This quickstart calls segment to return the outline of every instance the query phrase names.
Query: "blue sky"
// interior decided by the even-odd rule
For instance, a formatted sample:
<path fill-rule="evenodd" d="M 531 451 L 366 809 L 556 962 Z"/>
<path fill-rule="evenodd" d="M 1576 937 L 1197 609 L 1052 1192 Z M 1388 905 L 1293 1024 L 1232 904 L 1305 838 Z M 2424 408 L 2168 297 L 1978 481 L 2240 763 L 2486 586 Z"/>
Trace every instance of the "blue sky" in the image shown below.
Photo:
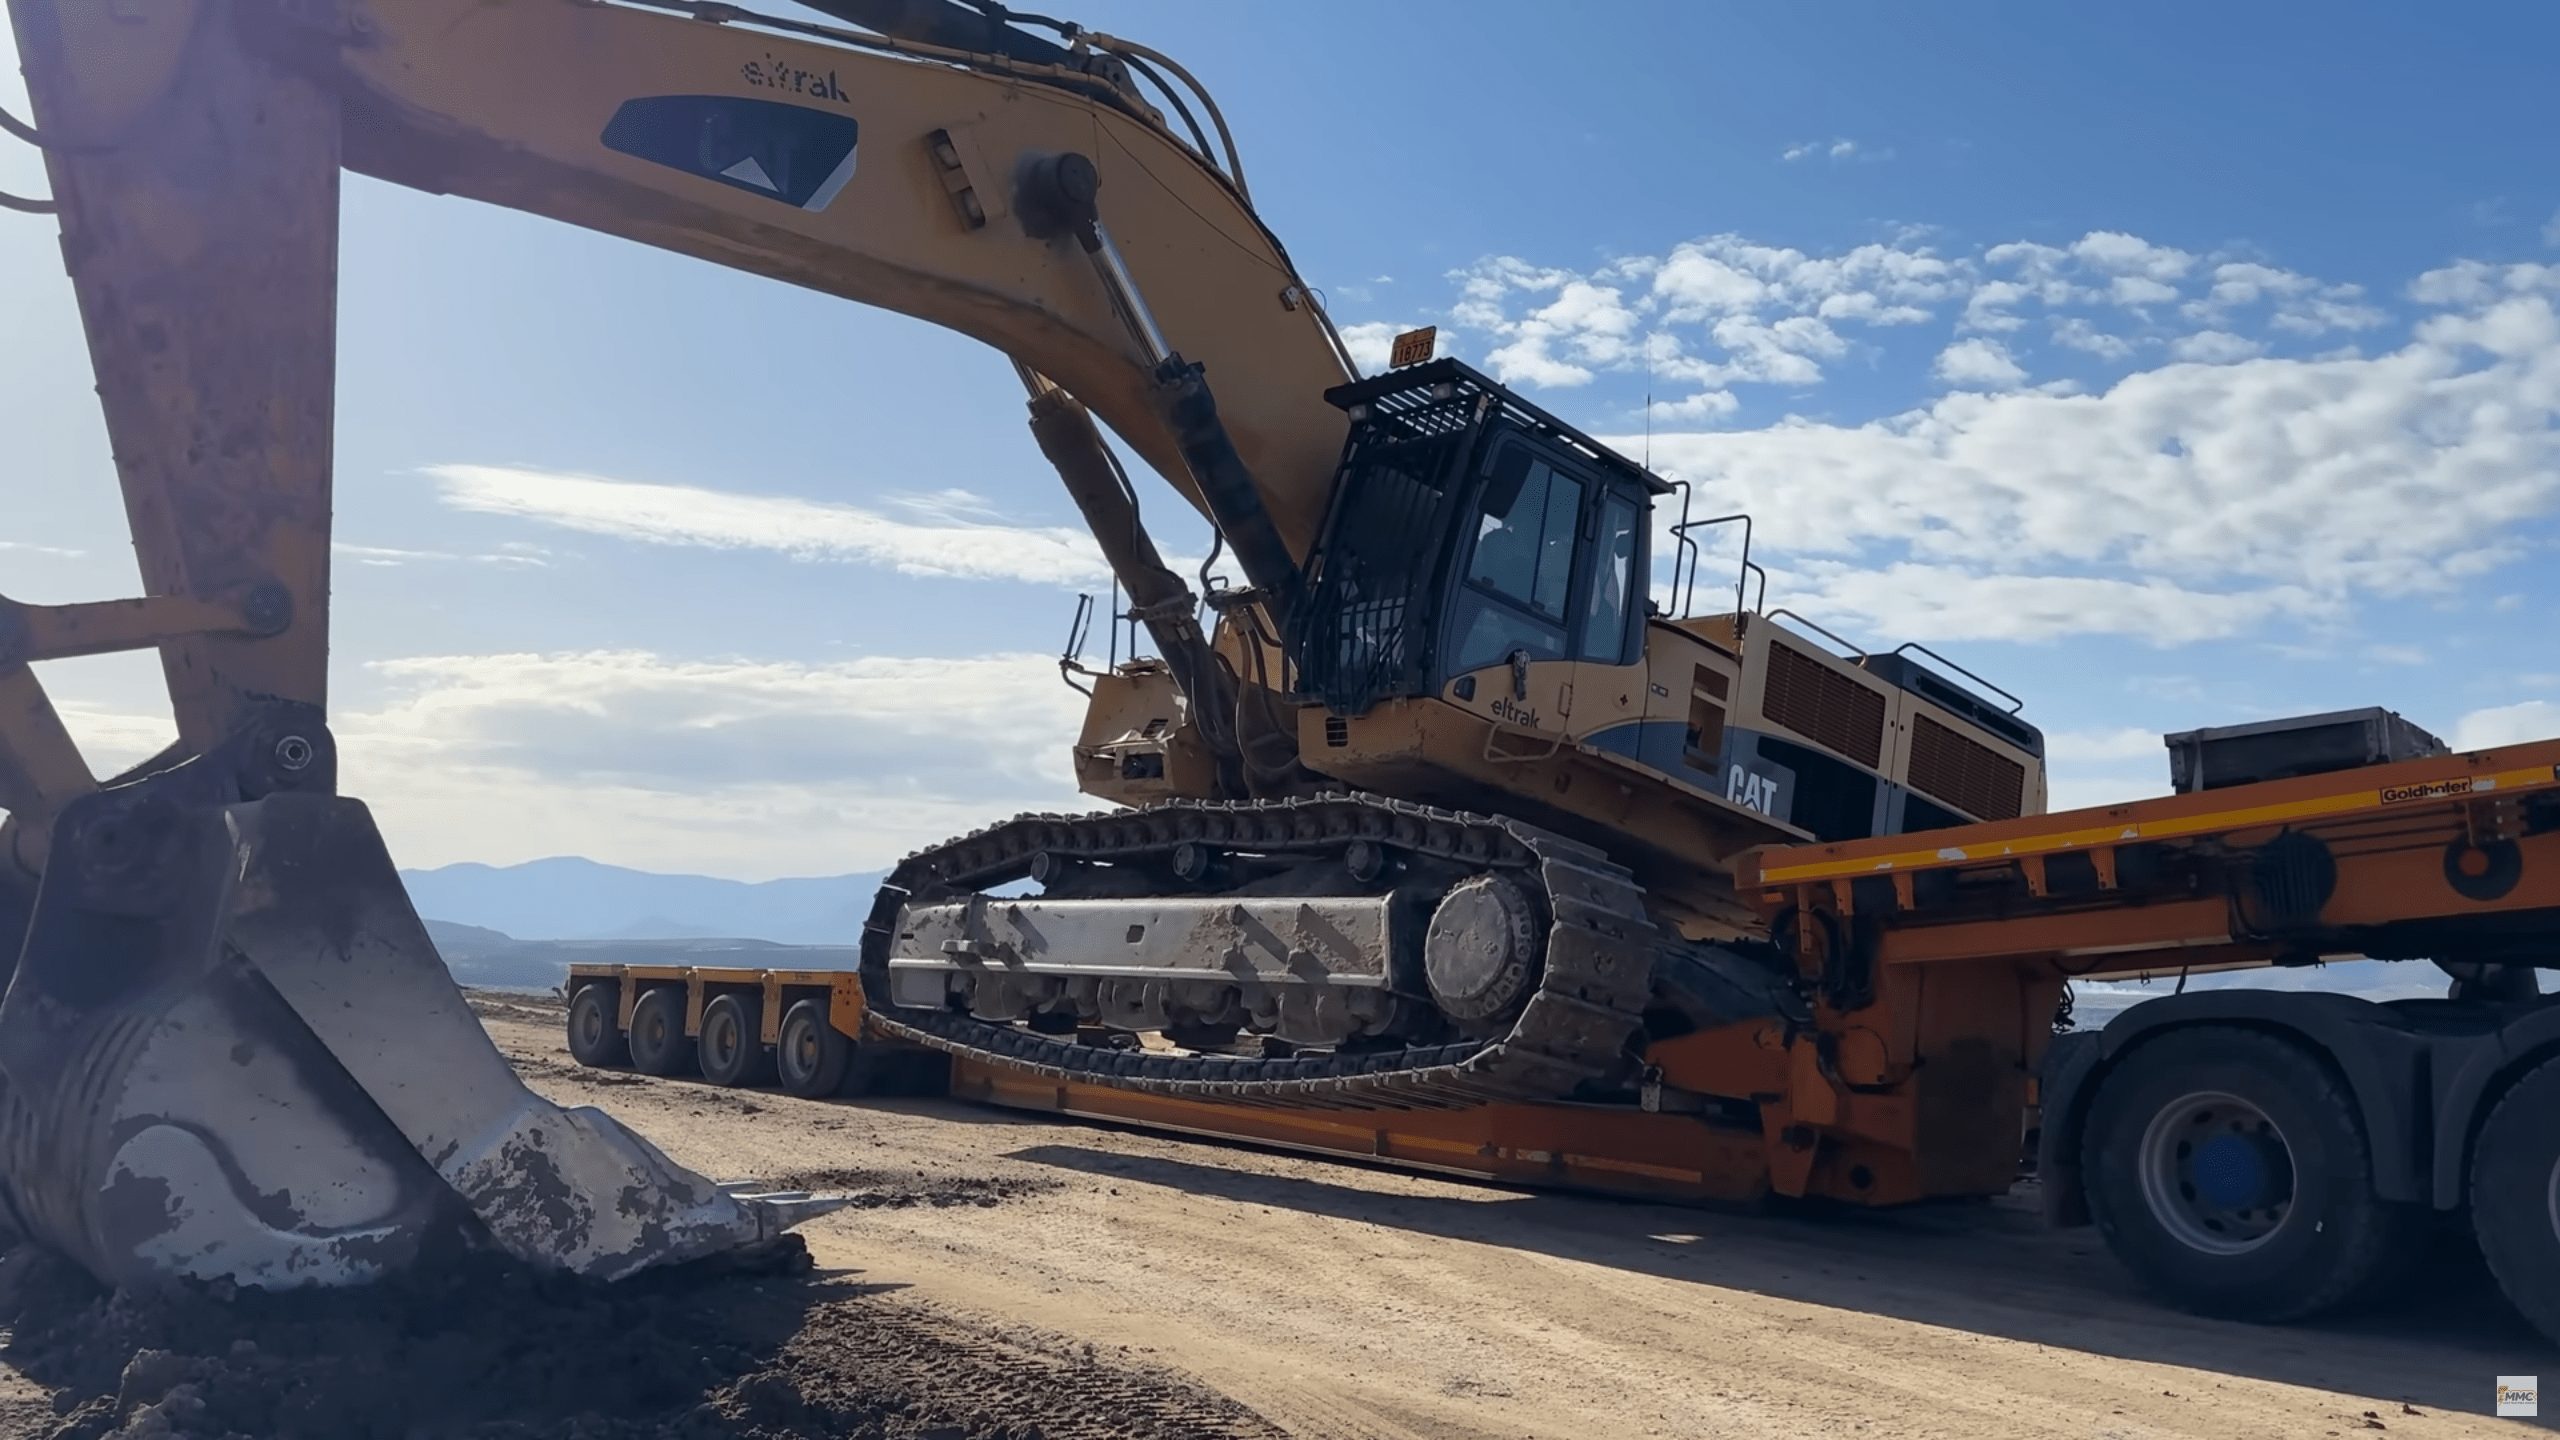
<path fill-rule="evenodd" d="M 1553 7 L 1492 3 L 1244 7 L 1084 2 L 1073 17 L 1181 57 L 1226 107 L 1266 219 L 1365 346 L 1410 323 L 1439 323 L 1452 349 L 1724 504 L 1755 511 L 1781 602 L 1865 642 L 1923 639 L 2019 693 L 2053 736 L 2057 801 L 2088 804 L 2161 789 L 2160 730 L 2377 702 L 2469 743 L 2560 732 L 2560 648 L 2548 635 L 2560 525 L 2560 172 L 2550 164 L 2560 12 L 2527 5 L 2470 10 L 2458 26 L 2392 6 L 2337 7 L 2316 27 L 2281 7 L 1608 6 L 1567 24 Z M 335 704 L 350 788 L 374 803 L 404 864 L 561 854 L 751 878 L 869 868 L 940 835 L 1071 797 L 1065 755 L 1080 710 L 1049 662 L 1094 563 L 1023 427 L 1018 388 L 1002 356 L 921 324 L 513 214 L 349 181 L 343 255 Z M 0 416 L 19 478 L 0 542 L 0 591 L 41 602 L 128 593 L 136 582 L 51 222 L 0 214 Z M 151 666 L 94 660 L 47 671 L 103 769 L 165 732 Z M 0 190 L 41 191 L 32 156 L 0 142 Z M 1172 552 L 1201 544 L 1166 501 L 1150 508 Z"/>

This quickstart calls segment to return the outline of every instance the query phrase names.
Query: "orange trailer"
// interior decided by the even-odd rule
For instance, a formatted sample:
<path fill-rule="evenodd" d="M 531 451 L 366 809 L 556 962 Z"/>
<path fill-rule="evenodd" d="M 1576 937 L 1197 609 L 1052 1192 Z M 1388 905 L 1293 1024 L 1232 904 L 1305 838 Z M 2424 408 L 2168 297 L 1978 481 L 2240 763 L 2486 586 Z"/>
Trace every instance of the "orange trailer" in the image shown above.
<path fill-rule="evenodd" d="M 1451 1109 L 1284 1107 L 1149 1094 L 983 1060 L 927 1056 L 865 1038 L 863 987 L 850 971 L 573 966 L 570 1041 L 579 1059 L 824 1094 L 898 1077 L 972 1101 L 1285 1147 L 1496 1181 L 1670 1200 L 1743 1201 L 1774 1194 L 1885 1205 L 2008 1189 L 2024 1162 L 2042 1172 L 2048 1211 L 2059 1224 L 2092 1222 L 2143 1279 L 2193 1309 L 2279 1318 L 2325 1310 L 2387 1280 L 2430 1212 L 2466 1211 L 2504 1287 L 2545 1331 L 2560 1336 L 2560 1007 L 2536 995 L 2531 966 L 2560 958 L 2560 740 L 2190 792 L 2155 800 L 1870 840 L 1769 849 L 1744 858 L 1739 885 L 1799 970 L 1803 1011 L 1655 1039 L 1637 1089 L 1608 1103 L 1488 1104 Z M 2140 1003 L 2097 1031 L 2055 1023 L 2071 979 L 2306 964 L 2348 956 L 2437 961 L 2452 980 L 2447 999 L 2382 1002 L 2316 991 L 2188 989 Z"/>

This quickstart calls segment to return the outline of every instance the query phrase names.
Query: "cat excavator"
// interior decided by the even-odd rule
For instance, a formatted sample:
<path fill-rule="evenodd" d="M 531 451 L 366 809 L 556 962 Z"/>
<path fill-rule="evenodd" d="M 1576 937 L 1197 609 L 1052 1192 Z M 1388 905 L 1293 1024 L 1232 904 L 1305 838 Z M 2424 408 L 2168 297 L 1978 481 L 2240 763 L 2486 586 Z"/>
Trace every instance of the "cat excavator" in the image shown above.
<path fill-rule="evenodd" d="M 860 943 L 865 1037 L 1048 1084 L 1271 1111 L 1386 1113 L 1680 1114 L 1723 1125 L 1707 1143 L 1783 1190 L 1878 1202 L 2005 1189 L 2019 1156 L 2019 1116 L 2067 979 L 2162 938 L 1927 952 L 1896 968 L 1896 913 L 1950 906 L 1969 926 L 2135 904 L 2209 929 L 2220 908 L 2153 904 L 2255 884 L 2285 902 L 2221 938 L 2247 964 L 2323 953 L 2322 839 L 2262 846 L 2246 826 L 2336 810 L 2322 799 L 2026 835 L 2046 807 L 2042 737 L 2011 696 L 1919 646 L 1865 652 L 1766 602 L 1746 516 L 1691 516 L 1687 492 L 1414 334 L 1367 377 L 1259 211 L 1223 114 L 1178 62 L 1142 44 L 986 2 L 809 0 L 793 15 L 682 0 L 8 0 L 35 112 L 5 128 L 43 150 L 53 193 L 8 204 L 58 216 L 147 593 L 125 601 L 0 605 L 0 944 L 18 957 L 0 1013 L 0 1190 L 20 1228 L 116 1281 L 178 1274 L 262 1284 L 353 1283 L 400 1270 L 455 1236 L 604 1279 L 765 1241 L 830 1200 L 696 1176 L 598 1112 L 554 1108 L 518 1083 L 455 991 L 362 804 L 337 794 L 326 682 L 336 252 L 341 171 L 521 210 L 944 326 L 1003 350 L 1026 386 L 1031 427 L 1154 654 L 1065 676 L 1091 697 L 1074 764 L 1095 811 L 1020 816 L 913 854 L 887 877 Z M 159 654 L 178 724 L 174 748 L 118 776 L 94 777 L 30 667 L 117 650 Z M 2428 914 L 2424 941 L 2491 971 L 2540 945 L 2548 918 L 2481 858 L 2486 922 Z M 1164 559 L 1106 428 L 1209 524 L 1216 554 L 1189 577 Z M 2478 786 L 2430 780 L 2405 794 L 2454 813 Z M 1735 575 L 1697 608 L 1708 555 Z M 2045 865 L 2043 846 L 2104 848 Z"/>
<path fill-rule="evenodd" d="M 1028 386 L 1031 424 L 1157 654 L 1092 676 L 1079 778 L 1112 811 L 1021 818 L 911 858 L 884 889 L 863 962 L 879 1025 L 922 1046 L 1108 1071 L 1114 1083 L 1350 1106 L 1565 1095 L 1629 1084 L 1643 1031 L 1795 1004 L 1783 967 L 1727 877 L 1731 856 L 1768 840 L 1856 837 L 2038 809 L 2043 784 L 2035 729 L 1903 654 L 1852 663 L 1749 610 L 1673 618 L 1650 600 L 1671 486 L 1463 363 L 1427 356 L 1367 380 L 1254 203 L 1226 120 L 1179 63 L 1145 46 L 1045 18 L 935 0 L 825 0 L 822 20 L 681 0 L 9 0 L 34 112 L 6 128 L 42 150 L 53 193 L 9 206 L 57 215 L 147 593 L 67 606 L 0 601 L 0 900 L 15 966 L 0 1014 L 0 1184 L 19 1227 L 117 1281 L 171 1273 L 266 1284 L 361 1282 L 466 1233 L 534 1262 L 606 1278 L 763 1240 L 828 1202 L 697 1177 L 598 1112 L 550 1107 L 510 1075 L 448 980 L 365 807 L 337 793 L 326 689 L 335 296 L 341 170 L 530 212 L 947 326 L 1005 351 Z M 31 667 L 120 650 L 158 653 L 176 717 L 177 744 L 122 775 L 94 777 Z M 1104 424 L 1204 517 L 1243 581 L 1194 585 L 1161 558 Z M 1676 530 L 1672 566 L 1694 582 L 1695 527 Z"/>

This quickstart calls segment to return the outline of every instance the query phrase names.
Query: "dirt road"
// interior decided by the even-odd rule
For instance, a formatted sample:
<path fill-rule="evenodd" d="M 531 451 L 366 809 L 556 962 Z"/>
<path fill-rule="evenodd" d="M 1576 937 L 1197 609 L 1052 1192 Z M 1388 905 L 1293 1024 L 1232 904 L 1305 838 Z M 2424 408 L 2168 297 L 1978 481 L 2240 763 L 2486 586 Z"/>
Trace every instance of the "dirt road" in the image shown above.
<path fill-rule="evenodd" d="M 2024 1203 L 1847 1219 L 1770 1218 L 1532 1194 L 929 1101 L 821 1102 L 577 1070 L 563 1052 L 554 1012 L 491 1015 L 490 1029 L 545 1094 L 611 1108 L 687 1162 L 725 1176 L 791 1175 L 856 1188 L 889 1183 L 954 1202 L 886 1205 L 828 1216 L 808 1233 L 818 1261 L 961 1316 L 1040 1329 L 1186 1372 L 1293 1434 L 1312 1437 L 1719 1436 L 2179 1436 L 2517 1433 L 2522 1423 L 2487 1418 L 2495 1375 L 2560 1370 L 2476 1272 L 2455 1263 L 2434 1273 L 2419 1309 L 2315 1329 L 2266 1329 L 2187 1318 L 2139 1297 L 2089 1232 L 2047 1232 Z"/>
<path fill-rule="evenodd" d="M 2531 1423 L 2487 1417 L 2493 1376 L 2560 1371 L 2469 1261 L 2440 1266 L 2410 1310 L 2317 1328 L 2263 1329 L 2191 1319 L 2140 1298 L 2087 1232 L 2046 1232 L 2023 1201 L 1899 1215 L 1813 1218 L 1743 1215 L 1533 1194 L 932 1101 L 818 1102 L 574 1067 L 562 1049 L 557 1006 L 481 999 L 489 1030 L 536 1088 L 560 1101 L 602 1105 L 702 1171 L 856 1192 L 862 1203 L 805 1228 L 814 1274 L 760 1273 L 560 1295 L 503 1275 L 496 1292 L 461 1281 L 266 1307 L 263 1296 L 143 1308 L 28 1276 L 27 1256 L 0 1257 L 0 1323 L 13 1325 L 0 1375 L 0 1434 L 78 1437 L 253 1435 L 551 1437 L 863 1435 L 925 1440 L 1257 1440 L 1263 1437 L 2006 1436 L 2194 1437 L 2519 1434 Z"/>

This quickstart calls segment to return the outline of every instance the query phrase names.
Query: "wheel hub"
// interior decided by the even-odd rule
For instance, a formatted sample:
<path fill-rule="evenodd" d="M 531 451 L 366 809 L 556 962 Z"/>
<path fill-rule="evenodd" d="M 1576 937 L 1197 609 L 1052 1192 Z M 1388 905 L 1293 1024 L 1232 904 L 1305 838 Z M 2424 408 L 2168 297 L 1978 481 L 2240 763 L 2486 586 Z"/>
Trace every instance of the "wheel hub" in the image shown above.
<path fill-rule="evenodd" d="M 2286 1138 L 2262 1109 L 2244 1098 L 2222 1092 L 2198 1092 L 2161 1106 L 2146 1128 L 2141 1145 L 2140 1171 L 2144 1201 L 2163 1228 L 2185 1245 L 2210 1254 L 2235 1255 L 2259 1248 L 2282 1227 L 2291 1211 L 2296 1173 Z"/>

